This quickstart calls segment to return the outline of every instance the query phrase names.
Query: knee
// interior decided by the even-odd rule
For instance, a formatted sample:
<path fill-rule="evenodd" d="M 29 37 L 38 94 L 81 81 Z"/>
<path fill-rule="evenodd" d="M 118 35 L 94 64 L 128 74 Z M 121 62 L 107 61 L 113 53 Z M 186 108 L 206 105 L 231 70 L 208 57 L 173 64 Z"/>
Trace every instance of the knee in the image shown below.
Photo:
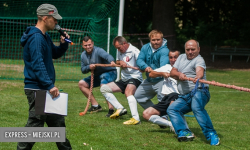
<path fill-rule="evenodd" d="M 152 114 L 150 114 L 148 109 L 147 109 L 143 111 L 143 118 L 147 120 L 149 120 L 149 119 L 151 115 Z"/>
<path fill-rule="evenodd" d="M 87 86 L 87 84 L 84 80 L 80 80 L 78 83 L 78 87 L 80 88 L 83 87 L 87 88 L 86 84 Z"/>
<path fill-rule="evenodd" d="M 129 91 L 125 90 L 124 94 L 125 94 L 126 97 L 133 95 L 134 94 Z"/>
<path fill-rule="evenodd" d="M 112 89 L 106 84 L 105 84 L 101 86 L 100 91 L 102 94 L 108 93 L 112 93 Z"/>
<path fill-rule="evenodd" d="M 204 108 L 195 106 L 191 106 L 191 110 L 192 108 L 193 113 L 200 112 L 204 110 Z"/>
<path fill-rule="evenodd" d="M 174 108 L 175 107 L 171 107 L 169 106 L 167 110 L 167 114 L 171 115 L 169 114 L 171 114 L 175 111 Z"/>

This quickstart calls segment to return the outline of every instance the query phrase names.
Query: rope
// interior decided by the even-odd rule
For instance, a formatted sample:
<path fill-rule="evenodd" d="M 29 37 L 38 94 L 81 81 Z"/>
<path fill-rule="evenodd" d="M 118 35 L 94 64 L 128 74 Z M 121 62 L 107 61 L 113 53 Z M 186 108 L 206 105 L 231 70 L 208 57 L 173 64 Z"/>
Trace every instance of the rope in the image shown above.
<path fill-rule="evenodd" d="M 250 89 L 246 88 L 233 85 L 229 85 L 213 81 L 209 81 L 202 79 L 200 79 L 199 82 L 202 83 L 208 84 L 216 86 L 228 88 L 233 89 L 240 90 L 238 91 L 250 92 Z M 190 78 L 186 77 L 185 80 L 194 81 L 194 78 Z"/>
<path fill-rule="evenodd" d="M 80 112 L 79 115 L 82 116 L 86 114 L 89 106 L 91 94 L 92 94 L 93 86 L 94 74 L 94 70 L 92 70 L 91 73 L 91 79 L 90 92 L 89 92 L 87 104 L 85 108 L 84 112 Z"/>
<path fill-rule="evenodd" d="M 104 67 L 122 67 L 120 65 L 116 65 L 106 64 L 94 64 L 95 66 Z M 127 68 L 131 68 L 137 70 L 139 70 L 139 68 L 130 66 L 126 66 Z"/>
<path fill-rule="evenodd" d="M 203 79 L 199 79 L 201 80 L 198 80 L 198 82 L 207 84 L 216 86 L 223 87 L 227 88 L 234 89 L 241 91 L 250 92 L 250 89 L 246 88 L 233 85 L 231 85 L 223 84 L 218 82 L 212 81 L 208 81 Z M 90 101 L 90 98 L 92 93 L 94 77 L 94 70 L 92 70 L 91 73 L 91 83 L 90 90 L 87 103 L 86 107 L 84 111 L 85 112 L 80 112 L 79 115 L 81 116 L 85 115 L 88 109 Z M 104 67 L 122 67 L 119 65 L 103 64 L 95 64 L 95 66 Z M 127 66 L 127 68 L 131 68 L 137 70 L 139 70 L 139 68 L 130 66 Z M 185 80 L 192 81 L 194 81 L 194 78 L 190 78 L 186 77 Z"/>
<path fill-rule="evenodd" d="M 86 114 L 89 106 L 91 94 L 92 94 L 93 87 L 94 75 L 94 70 L 92 70 L 91 73 L 91 79 L 90 92 L 89 92 L 87 104 L 84 111 L 79 113 L 80 116 L 82 116 Z M 104 64 L 94 64 L 95 66 L 104 67 L 122 67 L 119 65 Z M 137 70 L 139 70 L 139 68 L 130 66 L 127 66 L 127 68 L 131 68 Z"/>

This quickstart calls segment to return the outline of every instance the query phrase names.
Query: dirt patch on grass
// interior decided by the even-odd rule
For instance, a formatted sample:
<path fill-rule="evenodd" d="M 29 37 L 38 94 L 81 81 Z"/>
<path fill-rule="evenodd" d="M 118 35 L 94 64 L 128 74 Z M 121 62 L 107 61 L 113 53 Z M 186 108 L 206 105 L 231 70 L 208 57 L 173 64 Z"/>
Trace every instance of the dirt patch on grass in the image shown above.
<path fill-rule="evenodd" d="M 4 89 L 4 88 L 11 87 L 11 86 L 14 87 L 23 86 L 23 83 L 18 82 L 17 84 L 14 79 L 13 82 L 5 81 L 0 81 L 0 91 Z"/>
<path fill-rule="evenodd" d="M 0 68 L 1 72 L 3 70 L 14 70 L 18 72 L 23 72 L 24 66 L 22 65 L 6 64 L 0 64 Z"/>

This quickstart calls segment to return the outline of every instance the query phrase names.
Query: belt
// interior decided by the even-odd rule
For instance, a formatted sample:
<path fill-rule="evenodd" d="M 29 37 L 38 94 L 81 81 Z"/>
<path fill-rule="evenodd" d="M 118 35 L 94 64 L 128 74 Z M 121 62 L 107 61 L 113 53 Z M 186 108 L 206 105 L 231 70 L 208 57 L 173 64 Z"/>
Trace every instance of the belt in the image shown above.
<path fill-rule="evenodd" d="M 209 87 L 204 87 L 205 89 L 209 89 Z M 202 89 L 202 87 L 198 87 L 198 89 Z"/>

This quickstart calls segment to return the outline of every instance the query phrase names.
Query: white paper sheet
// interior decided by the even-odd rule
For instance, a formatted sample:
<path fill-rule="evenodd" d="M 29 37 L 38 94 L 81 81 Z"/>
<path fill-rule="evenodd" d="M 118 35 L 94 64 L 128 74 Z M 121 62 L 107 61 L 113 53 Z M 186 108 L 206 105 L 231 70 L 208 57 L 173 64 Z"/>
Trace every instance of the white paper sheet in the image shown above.
<path fill-rule="evenodd" d="M 52 98 L 52 97 L 49 92 L 48 90 L 46 93 L 46 99 L 44 111 L 46 113 L 51 113 L 65 116 L 67 115 L 68 99 L 68 94 L 66 93 L 60 93 L 59 96 L 53 99 Z"/>

